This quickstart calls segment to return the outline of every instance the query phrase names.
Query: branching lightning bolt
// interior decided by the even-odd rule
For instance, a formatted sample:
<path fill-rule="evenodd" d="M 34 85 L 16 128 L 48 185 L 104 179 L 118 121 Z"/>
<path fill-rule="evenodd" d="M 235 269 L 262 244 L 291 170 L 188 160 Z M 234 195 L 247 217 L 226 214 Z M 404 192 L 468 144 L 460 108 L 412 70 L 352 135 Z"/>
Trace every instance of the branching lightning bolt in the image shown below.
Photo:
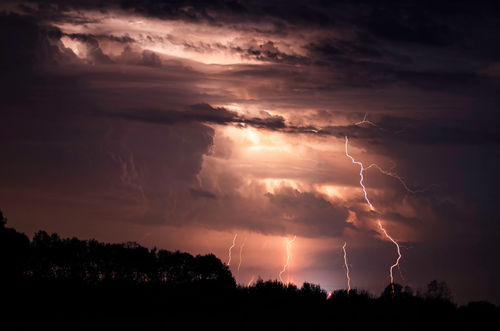
<path fill-rule="evenodd" d="M 347 292 L 349 295 L 349 293 L 351 289 L 350 283 L 351 281 L 349 273 L 349 268 L 347 259 L 346 246 L 347 245 L 345 241 L 344 244 L 342 248 L 343 250 L 344 256 L 344 260 L 346 271 L 346 275 L 348 288 Z"/>
<path fill-rule="evenodd" d="M 369 166 L 361 170 L 367 170 L 373 167 L 378 169 L 380 173 L 394 178 L 398 180 L 402 184 L 406 191 L 413 194 L 423 192 L 427 190 L 427 189 L 416 190 L 410 189 L 402 177 L 395 173 L 390 170 L 385 170 L 378 165 L 376 164 L 370 164 Z M 359 126 L 365 124 L 367 124 L 375 127 L 381 130 L 385 131 L 385 130 L 374 123 L 368 120 L 367 119 L 367 113 L 364 114 L 363 120 L 358 122 L 354 123 L 354 125 Z M 434 186 L 436 185 L 432 185 L 430 186 Z"/>
<path fill-rule="evenodd" d="M 367 170 L 373 167 L 377 169 L 379 172 L 383 174 L 394 178 L 398 180 L 402 185 L 405 189 L 407 191 L 413 194 L 425 191 L 423 190 L 414 190 L 410 189 L 402 177 L 398 175 L 398 174 L 391 171 L 385 170 L 378 165 L 376 164 L 371 164 L 363 170 Z"/>
<path fill-rule="evenodd" d="M 353 124 L 358 126 L 364 124 L 368 124 L 377 128 L 382 129 L 374 123 L 368 120 L 367 119 L 367 113 L 365 113 L 363 120 L 359 122 Z"/>
<path fill-rule="evenodd" d="M 237 233 L 236 233 L 233 239 L 232 244 L 229 248 L 228 253 L 228 259 L 227 266 L 229 266 L 231 261 L 231 252 L 233 247 L 234 249 L 236 239 L 237 237 Z"/>
<path fill-rule="evenodd" d="M 397 249 L 398 257 L 395 263 L 390 268 L 390 274 L 391 284 L 393 287 L 393 291 L 394 293 L 394 288 L 393 284 L 394 284 L 393 270 L 395 267 L 399 267 L 399 262 L 402 256 L 400 251 L 400 247 L 398 243 L 390 236 L 382 225 L 379 219 L 378 224 L 381 230 L 387 238 L 393 242 Z"/>
<path fill-rule="evenodd" d="M 294 236 L 294 238 L 290 240 L 287 240 L 286 250 L 287 252 L 287 257 L 285 265 L 284 264 L 283 268 L 279 274 L 279 275 L 280 280 L 283 284 L 284 282 L 282 278 L 282 275 L 286 270 L 289 264 L 290 258 L 290 252 L 291 244 L 296 240 L 296 236 Z"/>
<path fill-rule="evenodd" d="M 400 247 L 398 243 L 389 235 L 379 220 L 378 223 L 380 229 L 389 240 L 393 242 L 397 249 L 398 257 L 396 261 L 390 268 L 390 277 L 392 289 L 394 295 L 394 283 L 393 270 L 395 266 L 399 267 L 399 263 L 402 256 L 400 251 Z M 348 154 L 348 148 L 347 150 L 348 143 L 348 139 L 346 135 L 345 140 L 345 151 L 346 155 L 350 158 L 352 162 L 360 166 L 360 184 L 363 190 L 365 197 L 365 199 L 369 205 L 372 210 L 376 210 L 370 202 L 368 198 L 365 186 L 363 184 L 363 171 L 366 170 L 361 162 L 356 161 L 353 157 Z M 381 170 L 381 167 L 376 166 Z"/>
<path fill-rule="evenodd" d="M 356 164 L 360 166 L 360 182 L 359 182 L 363 190 L 365 199 L 368 204 L 373 211 L 375 209 L 368 198 L 367 192 L 365 187 L 363 183 L 364 178 L 363 173 L 365 169 L 362 163 L 355 160 L 348 152 L 348 138 L 349 137 L 345 136 L 345 152 L 346 156 L 350 158 L 353 164 Z"/>

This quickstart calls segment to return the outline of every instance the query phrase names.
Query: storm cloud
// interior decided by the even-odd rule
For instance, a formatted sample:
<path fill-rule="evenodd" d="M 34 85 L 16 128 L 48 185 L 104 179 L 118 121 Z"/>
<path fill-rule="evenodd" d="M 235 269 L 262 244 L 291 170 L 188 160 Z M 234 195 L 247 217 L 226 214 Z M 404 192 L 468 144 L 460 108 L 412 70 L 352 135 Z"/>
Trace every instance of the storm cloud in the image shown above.
<path fill-rule="evenodd" d="M 236 232 L 255 239 L 247 263 L 237 281 L 246 282 L 254 272 L 275 275 L 281 266 L 280 239 L 296 235 L 302 259 L 296 263 L 300 280 L 316 264 L 318 279 L 307 279 L 331 288 L 343 285 L 343 267 L 335 264 L 342 242 L 349 242 L 356 286 L 378 291 L 383 287 L 394 252 L 390 243 L 381 236 L 376 221 L 381 220 L 404 247 L 403 271 L 409 284 L 417 288 L 432 278 L 447 279 L 460 300 L 489 299 L 498 302 L 500 296 L 494 275 L 498 274 L 498 200 L 499 124 L 500 42 L 493 34 L 500 26 L 497 4 L 388 2 L 252 1 L 7 1 L 0 5 L 1 118 L 0 143 L 0 206 L 12 226 L 29 233 L 41 228 L 67 235 L 77 235 L 109 240 L 137 240 L 145 244 L 225 254 L 228 241 Z M 375 162 L 387 175 L 373 166 L 364 172 L 364 183 L 376 211 L 369 210 L 360 186 L 360 168 L 345 155 L 346 136 L 350 155 L 367 166 Z"/>

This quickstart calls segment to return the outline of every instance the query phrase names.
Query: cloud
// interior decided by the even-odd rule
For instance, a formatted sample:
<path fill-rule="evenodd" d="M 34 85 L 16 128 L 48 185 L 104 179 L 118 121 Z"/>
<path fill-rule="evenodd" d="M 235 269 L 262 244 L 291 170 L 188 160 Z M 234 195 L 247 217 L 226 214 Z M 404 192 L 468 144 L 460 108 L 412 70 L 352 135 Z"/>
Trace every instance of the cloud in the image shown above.
<path fill-rule="evenodd" d="M 128 36 L 115 36 L 112 34 L 106 35 L 108 34 L 95 35 L 91 34 L 75 33 L 66 33 L 68 34 L 63 34 L 65 35 L 73 39 L 74 39 L 87 42 L 93 42 L 94 40 L 105 39 L 116 42 L 125 44 L 132 43 L 136 40 Z"/>
<path fill-rule="evenodd" d="M 453 120 L 446 123 L 430 119 L 424 120 L 386 116 L 379 119 L 376 126 L 363 126 L 355 124 L 319 127 L 312 125 L 296 125 L 286 122 L 282 116 L 254 117 L 245 116 L 221 107 L 213 107 L 207 104 L 197 104 L 189 107 L 186 111 L 163 110 L 132 110 L 107 114 L 107 116 L 159 124 L 172 125 L 178 123 L 195 122 L 210 123 L 222 125 L 234 125 L 242 127 L 248 126 L 256 128 L 282 132 L 290 134 L 305 134 L 315 136 L 332 136 L 338 138 L 350 137 L 363 140 L 371 144 L 381 145 L 386 141 L 397 139 L 400 143 L 415 144 L 494 144 L 500 143 L 500 136 L 496 128 L 480 127 L 474 126 L 469 122 Z"/>
<path fill-rule="evenodd" d="M 496 4 L 398 4 L 300 2 L 276 3 L 179 1 L 168 5 L 155 1 L 45 1 L 21 6 L 10 3 L 0 21 L 1 69 L 0 86 L 5 95 L 0 101 L 3 128 L 0 133 L 0 175 L 2 208 L 28 233 L 41 227 L 71 235 L 102 233 L 103 223 L 112 240 L 133 239 L 140 224 L 155 231 L 166 224 L 172 228 L 216 229 L 221 232 L 241 230 L 276 236 L 293 235 L 335 242 L 341 237 L 353 245 L 353 259 L 362 285 L 385 282 L 394 253 L 392 245 L 382 240 L 373 222 L 380 216 L 396 239 L 414 247 L 404 251 L 405 267 L 411 269 L 409 280 L 429 281 L 427 270 L 452 277 L 473 271 L 482 284 L 492 284 L 499 265 L 490 257 L 497 241 L 498 133 L 498 77 L 490 73 L 499 60 L 499 41 L 490 34 L 499 27 Z M 359 184 L 359 169 L 344 156 L 344 136 L 350 136 L 349 147 L 356 159 L 368 164 L 375 162 L 402 175 L 411 187 L 426 190 L 417 194 L 407 193 L 398 181 L 371 169 L 365 175 L 368 193 L 379 214 L 368 213 Z M 471 278 L 457 276 L 457 285 L 468 290 Z M 325 259 L 334 262 L 340 251 L 332 251 Z M 365 116 L 377 126 L 357 124 Z M 343 270 L 337 264 L 324 272 L 331 279 L 332 270 Z M 448 261 L 449 271 L 443 269 L 441 261 Z M 464 263 L 455 256 L 467 256 Z"/>
<path fill-rule="evenodd" d="M 348 215 L 348 209 L 338 201 L 334 203 L 310 192 L 301 192 L 290 187 L 282 186 L 273 193 L 267 193 L 266 196 L 272 204 L 284 212 L 286 217 L 291 223 L 304 228 L 301 234 L 308 233 L 314 233 L 315 236 L 331 236 L 338 237 L 342 235 L 345 227 L 351 227 L 353 226 L 346 222 Z"/>
<path fill-rule="evenodd" d="M 197 189 L 190 188 L 190 193 L 195 199 L 199 198 L 216 199 L 217 197 L 216 195 L 211 192 L 205 190 Z"/>
<path fill-rule="evenodd" d="M 190 106 L 186 111 L 139 110 L 117 113 L 109 113 L 108 116 L 121 118 L 138 121 L 149 122 L 160 124 L 171 125 L 178 123 L 197 122 L 203 122 L 223 125 L 234 124 L 243 126 L 248 125 L 257 128 L 275 130 L 286 129 L 284 118 L 280 116 L 270 116 L 265 118 L 253 117 L 246 117 L 221 107 L 214 108 L 207 104 L 198 104 Z"/>

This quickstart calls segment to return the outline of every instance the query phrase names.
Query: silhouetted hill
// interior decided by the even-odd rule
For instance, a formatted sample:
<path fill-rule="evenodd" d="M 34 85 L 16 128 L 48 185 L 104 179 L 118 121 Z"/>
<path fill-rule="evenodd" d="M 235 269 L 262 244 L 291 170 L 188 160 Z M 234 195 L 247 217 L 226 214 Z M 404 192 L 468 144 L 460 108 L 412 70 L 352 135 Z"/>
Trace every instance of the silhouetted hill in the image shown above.
<path fill-rule="evenodd" d="M 329 295 L 317 285 L 306 283 L 300 288 L 292 284 L 260 280 L 250 287 L 237 286 L 228 267 L 212 254 L 193 256 L 187 253 L 144 248 L 136 243 L 112 244 L 99 242 L 95 240 L 62 239 L 57 235 L 39 231 L 31 240 L 25 235 L 5 226 L 6 221 L 0 211 L 0 290 L 1 296 L 0 329 L 13 330 L 232 330 L 250 329 L 255 330 L 280 329 L 369 329 L 378 328 L 405 330 L 464 328 L 476 329 L 498 321 L 499 308 L 488 302 L 476 302 L 460 307 L 453 303 L 451 293 L 444 282 L 431 281 L 425 293 L 415 294 L 411 288 L 397 284 L 389 285 L 378 298 L 365 291 L 351 290 L 339 290 Z"/>

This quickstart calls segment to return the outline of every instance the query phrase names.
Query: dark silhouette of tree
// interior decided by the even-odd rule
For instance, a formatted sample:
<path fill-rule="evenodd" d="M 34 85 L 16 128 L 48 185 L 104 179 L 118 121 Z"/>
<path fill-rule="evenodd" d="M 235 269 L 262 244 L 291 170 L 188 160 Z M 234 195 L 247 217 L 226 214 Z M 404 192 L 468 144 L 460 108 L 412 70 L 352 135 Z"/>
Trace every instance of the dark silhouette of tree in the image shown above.
<path fill-rule="evenodd" d="M 384 290 L 381 295 L 381 298 L 386 299 L 392 299 L 401 298 L 403 293 L 403 287 L 399 284 L 395 283 L 393 284 L 389 284 Z"/>
<path fill-rule="evenodd" d="M 436 280 L 432 280 L 427 286 L 427 290 L 425 294 L 425 297 L 429 299 L 439 300 L 444 301 L 450 302 L 453 300 L 452 293 L 446 282 L 442 281 L 440 282 Z"/>
<path fill-rule="evenodd" d="M 300 293 L 301 297 L 307 300 L 312 301 L 316 301 L 323 300 L 327 297 L 326 291 L 325 291 L 318 285 L 306 282 L 304 282 L 301 289 L 300 288 Z"/>
<path fill-rule="evenodd" d="M 1 268 L 0 275 L 0 279 L 14 279 L 23 277 L 26 269 L 26 261 L 29 255 L 29 241 L 28 237 L 21 233 L 20 233 L 13 229 L 6 227 L 7 219 L 0 210 L 0 262 Z"/>
<path fill-rule="evenodd" d="M 134 242 L 129 242 L 122 244 L 104 244 L 95 240 L 83 241 L 76 238 L 62 239 L 56 234 L 50 235 L 44 231 L 40 231 L 35 234 L 31 243 L 31 254 L 26 272 L 36 279 L 61 279 L 78 281 L 90 284 L 113 281 L 122 283 L 139 284 L 143 283 L 180 285 L 198 282 L 208 283 L 234 288 L 235 282 L 228 267 L 212 254 L 193 256 L 187 253 L 177 252 L 170 252 L 165 250 L 147 249 Z"/>
<path fill-rule="evenodd" d="M 2 211 L 0 209 L 0 228 L 4 228 L 7 222 L 7 220 L 4 216 Z"/>
<path fill-rule="evenodd" d="M 206 255 L 197 255 L 193 261 L 193 265 L 195 280 L 207 282 L 213 282 L 219 284 L 227 284 L 231 286 L 235 286 L 236 284 L 233 278 L 228 266 L 221 262 L 222 261 L 212 254 Z"/>

